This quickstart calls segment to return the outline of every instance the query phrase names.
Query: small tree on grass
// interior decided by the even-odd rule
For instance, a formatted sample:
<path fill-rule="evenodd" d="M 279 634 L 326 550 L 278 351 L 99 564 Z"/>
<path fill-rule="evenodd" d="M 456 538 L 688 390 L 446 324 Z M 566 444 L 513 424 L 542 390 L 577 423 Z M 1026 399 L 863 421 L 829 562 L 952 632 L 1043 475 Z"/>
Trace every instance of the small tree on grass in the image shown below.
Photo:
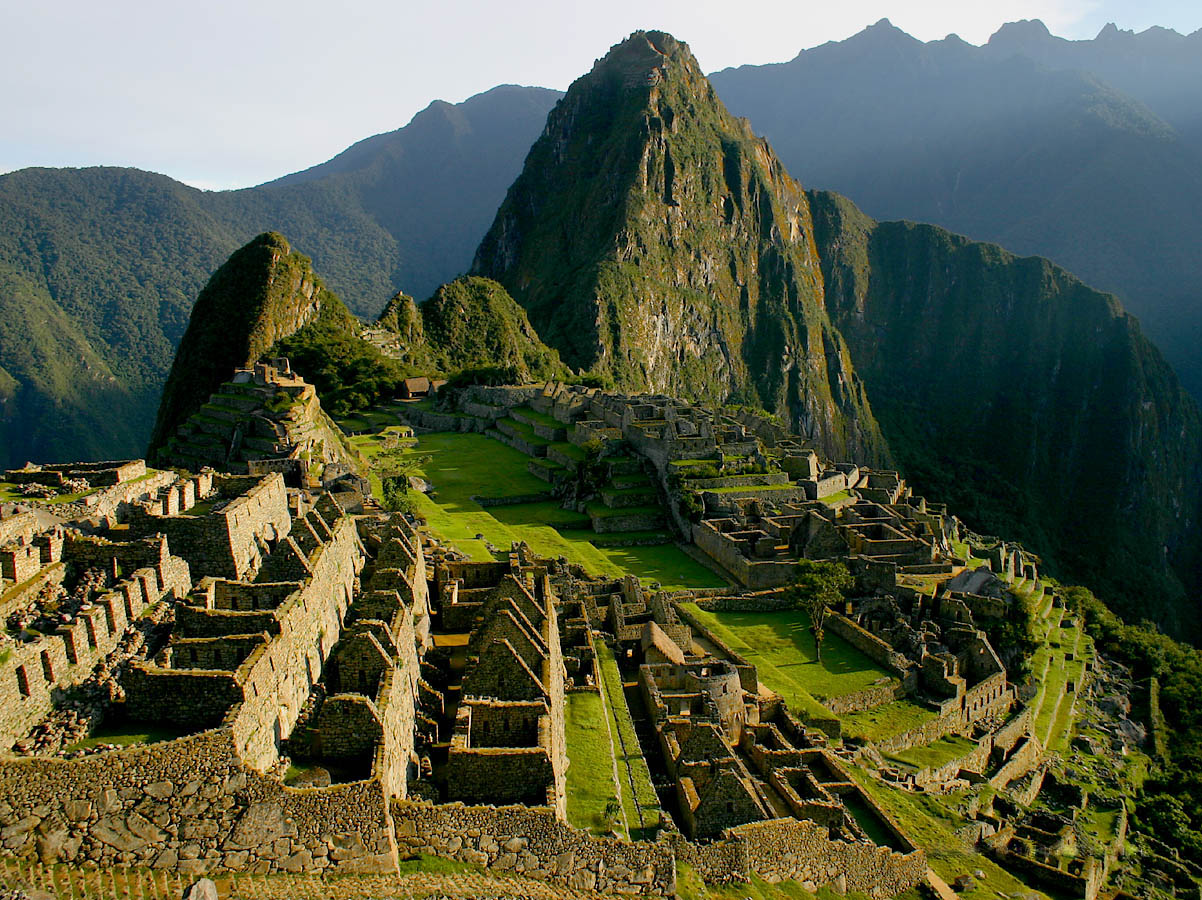
<path fill-rule="evenodd" d="M 377 455 L 372 466 L 378 471 L 381 479 L 382 495 L 381 501 L 385 509 L 394 512 L 412 513 L 414 509 L 409 483 L 409 477 L 415 474 L 432 460 L 432 456 L 405 454 L 401 449 L 383 452 Z"/>
<path fill-rule="evenodd" d="M 817 662 L 821 666 L 821 645 L 824 635 L 826 618 L 832 606 L 840 602 L 854 585 L 854 579 L 844 563 L 802 559 L 797 564 L 793 581 L 786 590 L 786 595 L 797 609 L 804 610 L 809 616 L 815 640 Z"/>

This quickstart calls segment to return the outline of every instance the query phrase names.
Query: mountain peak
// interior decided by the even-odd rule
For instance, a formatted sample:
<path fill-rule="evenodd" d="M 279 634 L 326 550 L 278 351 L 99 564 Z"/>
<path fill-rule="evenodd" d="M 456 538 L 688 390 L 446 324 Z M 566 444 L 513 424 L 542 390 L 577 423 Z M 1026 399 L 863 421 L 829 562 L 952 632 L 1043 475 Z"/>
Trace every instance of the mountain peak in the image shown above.
<path fill-rule="evenodd" d="M 725 402 L 752 402 L 787 417 L 828 453 L 883 459 L 887 453 L 842 341 L 826 316 L 807 199 L 765 142 L 722 105 L 685 44 L 662 32 L 635 32 L 574 83 L 553 112 L 476 254 L 472 272 L 497 280 L 528 313 L 533 327 L 572 367 L 611 380 L 622 390 L 648 390 Z"/>
<path fill-rule="evenodd" d="M 1045 23 L 1038 19 L 1027 19 L 1003 24 L 999 30 L 990 37 L 987 46 L 1012 48 L 1017 49 L 1054 40 L 1053 36 Z"/>
<path fill-rule="evenodd" d="M 661 81 L 671 63 L 678 63 L 687 68 L 697 69 L 698 65 L 687 44 L 678 40 L 670 34 L 656 30 L 644 31 L 640 30 L 633 33 L 625 40 L 613 46 L 605 56 L 597 61 L 590 75 L 615 76 L 627 86 L 653 85 Z"/>
<path fill-rule="evenodd" d="M 885 48 L 921 46 L 922 42 L 915 38 L 896 26 L 887 18 L 882 18 L 841 43 L 859 48 L 868 48 L 874 51 L 878 51 Z"/>
<path fill-rule="evenodd" d="M 199 294 L 177 352 L 163 392 L 151 445 L 152 458 L 182 423 L 195 413 L 214 391 L 239 368 L 249 366 L 259 359 L 275 342 L 290 335 L 315 318 L 325 305 L 343 306 L 339 298 L 326 289 L 313 270 L 309 258 L 292 250 L 286 238 L 277 232 L 267 232 L 257 236 L 229 257 Z"/>

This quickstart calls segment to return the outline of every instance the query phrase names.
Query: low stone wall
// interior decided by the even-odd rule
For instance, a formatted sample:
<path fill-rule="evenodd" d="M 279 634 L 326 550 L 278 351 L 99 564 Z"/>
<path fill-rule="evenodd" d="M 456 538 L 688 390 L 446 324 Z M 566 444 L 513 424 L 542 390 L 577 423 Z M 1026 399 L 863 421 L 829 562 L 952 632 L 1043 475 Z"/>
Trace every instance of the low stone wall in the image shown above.
<path fill-rule="evenodd" d="M 174 483 L 178 477 L 175 472 L 169 471 L 156 472 L 141 480 L 129 481 L 114 485 L 81 499 L 78 504 L 85 509 L 87 515 L 103 518 L 111 516 L 121 519 L 132 503 L 150 498 L 160 489 Z"/>
<path fill-rule="evenodd" d="M 888 684 L 876 686 L 852 693 L 830 698 L 815 697 L 836 715 L 842 715 L 869 710 L 909 695 L 909 689 L 900 682 L 892 681 Z"/>
<path fill-rule="evenodd" d="M 1087 860 L 1087 864 L 1082 875 L 1077 875 L 1018 854 L 1004 850 L 991 853 L 999 864 L 1024 876 L 1025 881 L 1050 889 L 1064 895 L 1092 900 L 1096 900 L 1100 886 L 1102 868 L 1091 858 Z"/>
<path fill-rule="evenodd" d="M 0 673 L 0 744 L 7 748 L 53 709 L 55 694 L 87 679 L 98 664 L 116 649 L 130 623 L 147 608 L 167 596 L 183 597 L 192 585 L 188 565 L 177 557 L 165 556 L 156 568 L 140 568 L 93 603 L 91 609 L 81 611 L 74 621 L 35 641 L 14 646 Z M 130 544 L 102 544 L 101 547 L 130 548 Z"/>
<path fill-rule="evenodd" d="M 74 760 L 29 758 L 0 761 L 0 853 L 17 856 L 35 853 L 44 862 L 164 868 L 190 875 L 221 869 L 261 873 L 314 871 L 336 868 L 342 871 L 394 871 L 396 858 L 385 796 L 378 782 L 365 781 L 317 789 L 294 789 L 250 769 L 238 758 L 230 730 L 222 728 L 173 741 L 98 754 Z"/>
<path fill-rule="evenodd" d="M 869 632 L 845 616 L 832 610 L 827 619 L 826 627 L 833 633 L 838 635 L 869 658 L 901 679 L 906 679 L 912 666 L 905 656 L 897 652 L 885 641 Z"/>
<path fill-rule="evenodd" d="M 788 484 L 790 480 L 788 474 L 781 472 L 773 473 L 742 475 L 733 475 L 708 478 L 687 478 L 687 487 L 693 490 L 702 490 L 742 486 L 751 489 L 764 486 Z"/>
<path fill-rule="evenodd" d="M 1020 741 L 1030 734 L 1034 718 L 1034 709 L 1029 705 L 1025 705 L 1019 712 L 1015 714 L 1000 728 L 994 734 L 994 746 L 1009 754 Z"/>
<path fill-rule="evenodd" d="M 965 736 L 971 733 L 972 724 L 957 713 L 939 716 L 894 737 L 873 743 L 877 750 L 883 753 L 896 753 L 914 747 L 931 743 L 950 734 L 958 734 Z"/>
<path fill-rule="evenodd" d="M 543 502 L 554 500 L 553 496 L 546 492 L 512 496 L 496 497 L 472 495 L 471 499 L 482 507 L 488 507 L 514 505 Z"/>
<path fill-rule="evenodd" d="M 509 411 L 508 407 L 492 405 L 468 400 L 464 400 L 459 403 L 460 410 L 466 415 L 494 422 L 507 416 Z"/>
<path fill-rule="evenodd" d="M 493 425 L 490 420 L 452 413 L 443 413 L 411 406 L 405 406 L 399 411 L 407 423 L 416 428 L 427 431 L 450 432 L 482 432 Z"/>
<path fill-rule="evenodd" d="M 654 530 L 663 527 L 663 516 L 659 513 L 640 513 L 620 515 L 591 515 L 590 519 L 594 531 L 599 534 L 632 531 Z"/>
<path fill-rule="evenodd" d="M 761 594 L 759 595 L 741 595 L 701 598 L 696 601 L 699 608 L 713 612 L 770 612 L 787 611 L 796 607 L 793 602 L 777 594 Z"/>
<path fill-rule="evenodd" d="M 1043 749 L 1038 739 L 1033 736 L 1028 738 L 1016 748 L 1004 765 L 989 779 L 990 785 L 997 789 L 1002 789 L 1012 781 L 1029 773 L 1042 759 Z"/>
<path fill-rule="evenodd" d="M 571 473 L 575 473 L 579 464 L 578 460 L 554 446 L 548 446 L 546 452 L 546 458 L 551 461 L 563 466 Z"/>
<path fill-rule="evenodd" d="M 542 457 L 546 455 L 546 445 L 533 443 L 518 433 L 511 433 L 504 429 L 505 422 L 499 422 L 498 428 L 485 431 L 485 435 L 511 447 L 528 456 L 535 457 Z"/>
<path fill-rule="evenodd" d="M 936 768 L 922 768 L 914 777 L 915 784 L 922 786 L 940 786 L 957 777 L 961 771 L 981 773 L 986 769 L 994 745 L 992 735 L 986 734 L 971 751 Z"/>
<path fill-rule="evenodd" d="M 799 503 L 813 498 L 807 497 L 807 491 L 801 487 L 788 488 L 772 486 L 753 487 L 749 487 L 723 491 L 719 494 L 712 491 L 702 491 L 702 498 L 707 510 L 717 509 L 733 500 L 751 500 L 770 501 L 774 503 Z"/>
<path fill-rule="evenodd" d="M 739 544 L 704 523 L 694 523 L 692 527 L 693 541 L 697 547 L 741 584 L 752 590 L 766 590 L 783 586 L 791 581 L 795 574 L 796 562 L 791 560 L 759 560 L 749 559 L 741 552 Z"/>
<path fill-rule="evenodd" d="M 397 800 L 391 804 L 397 842 L 402 853 L 426 853 L 457 859 L 497 871 L 511 871 L 567 884 L 569 888 L 607 893 L 671 895 L 675 893 L 675 856 L 670 843 L 630 842 L 592 836 L 563 824 L 548 808 L 462 806 L 458 803 L 435 805 Z"/>
<path fill-rule="evenodd" d="M 751 823 L 731 830 L 731 837 L 746 844 L 749 868 L 767 881 L 792 879 L 802 882 L 803 889 L 833 883 L 840 892 L 855 891 L 876 898 L 893 897 L 920 883 L 927 869 L 925 854 L 918 850 L 902 853 L 869 843 L 830 840 L 826 829 L 811 822 L 788 819 Z"/>
<path fill-rule="evenodd" d="M 478 403 L 490 406 L 498 406 L 508 408 L 532 405 L 534 401 L 542 395 L 545 385 L 540 383 L 531 385 L 475 385 L 467 387 L 462 394 L 462 402 Z"/>
<path fill-rule="evenodd" d="M 720 884 L 747 881 L 750 868 L 746 844 L 734 841 L 719 841 L 697 844 L 680 837 L 674 843 L 677 861 L 691 867 L 702 880 L 708 884 Z"/>
<path fill-rule="evenodd" d="M 770 882 L 792 879 L 801 882 L 804 890 L 814 893 L 823 885 L 833 885 L 839 892 L 856 891 L 878 898 L 893 897 L 918 884 L 927 869 L 925 854 L 916 848 L 898 831 L 898 839 L 907 849 L 903 852 L 869 843 L 832 840 L 827 829 L 813 822 L 793 819 L 779 819 L 746 824 L 729 830 L 722 840 L 701 844 L 691 842 L 679 836 L 673 841 L 678 861 L 689 866 L 707 883 L 749 882 L 752 873 Z"/>

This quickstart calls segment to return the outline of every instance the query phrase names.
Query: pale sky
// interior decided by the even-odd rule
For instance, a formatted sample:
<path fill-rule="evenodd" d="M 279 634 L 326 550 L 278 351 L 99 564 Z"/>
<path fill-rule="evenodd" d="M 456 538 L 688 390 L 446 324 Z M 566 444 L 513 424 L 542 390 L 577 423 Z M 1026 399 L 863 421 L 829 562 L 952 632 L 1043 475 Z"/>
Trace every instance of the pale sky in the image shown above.
<path fill-rule="evenodd" d="M 614 44 L 638 28 L 667 30 L 688 43 L 707 72 L 735 65 L 786 61 L 805 48 L 850 36 L 883 17 L 924 41 L 954 34 L 980 45 L 1004 22 L 1040 17 L 1054 34 L 1074 39 L 1091 38 L 1109 21 L 1136 32 L 1157 24 L 1188 34 L 1202 27 L 1202 4 L 1195 0 L 888 0 L 607 0 L 580 4 L 566 0 L 272 0 L 153 0 L 0 0 L 4 36 L 0 65 L 0 172 L 31 166 L 126 165 L 160 172 L 203 188 L 227 188 L 256 184 L 326 160 L 360 138 L 398 128 L 435 98 L 456 102 L 504 82 L 564 89 Z"/>

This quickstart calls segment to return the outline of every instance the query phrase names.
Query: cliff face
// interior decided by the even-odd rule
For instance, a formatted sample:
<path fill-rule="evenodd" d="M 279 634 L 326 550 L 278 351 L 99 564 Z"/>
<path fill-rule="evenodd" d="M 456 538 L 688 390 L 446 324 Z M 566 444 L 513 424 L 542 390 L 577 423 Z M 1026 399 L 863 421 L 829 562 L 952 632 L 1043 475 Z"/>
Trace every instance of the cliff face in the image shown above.
<path fill-rule="evenodd" d="M 196 412 L 212 393 L 239 368 L 251 365 L 275 344 L 317 318 L 324 305 L 343 306 L 314 273 L 308 258 L 292 251 L 285 237 L 275 233 L 264 233 L 234 253 L 214 274 L 198 297 L 176 355 L 162 395 L 150 447 L 151 457 L 189 416 Z"/>
<path fill-rule="evenodd" d="M 686 46 L 663 32 L 639 32 L 616 47 L 572 87 L 554 110 L 477 253 L 472 271 L 498 280 L 529 313 L 535 329 L 574 367 L 613 377 L 621 389 L 659 391 L 707 401 L 748 403 L 782 414 L 832 456 L 880 460 L 888 454 L 843 340 L 824 312 L 822 282 L 808 200 L 765 143 L 724 109 Z"/>
<path fill-rule="evenodd" d="M 973 242 L 933 226 L 874 222 L 838 194 L 811 194 L 830 314 L 845 337 L 899 465 L 930 497 L 946 501 L 974 527 L 1019 538 L 1066 576 L 1084 579 L 1126 614 L 1155 618 L 1180 633 L 1197 633 L 1196 614 L 1185 595 L 1199 586 L 1200 513 L 1202 509 L 1202 419 L 1164 359 L 1114 297 L 1093 290 L 1045 259 L 1016 257 L 996 246 Z"/>

